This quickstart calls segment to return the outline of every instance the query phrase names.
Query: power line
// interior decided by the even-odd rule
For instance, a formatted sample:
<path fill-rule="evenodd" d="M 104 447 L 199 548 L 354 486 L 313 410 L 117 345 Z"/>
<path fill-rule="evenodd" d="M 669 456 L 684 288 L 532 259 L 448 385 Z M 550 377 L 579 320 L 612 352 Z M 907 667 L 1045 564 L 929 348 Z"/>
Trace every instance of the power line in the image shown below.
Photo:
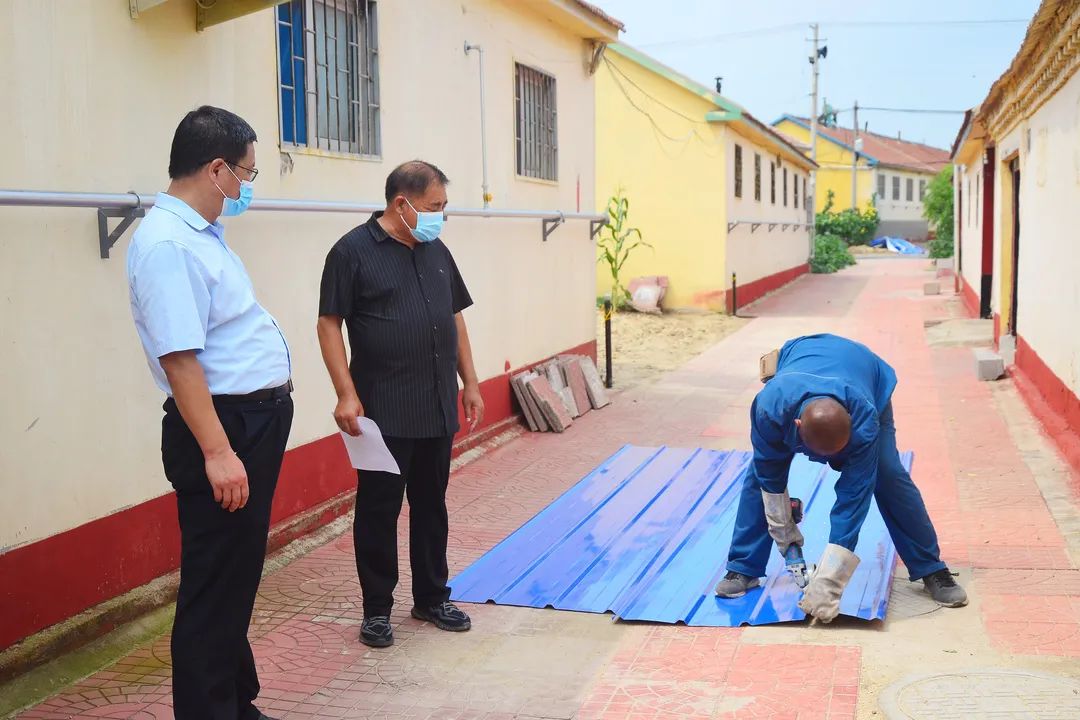
<path fill-rule="evenodd" d="M 827 23 L 828 25 L 836 27 L 880 27 L 884 26 L 897 27 L 908 26 L 912 27 L 933 26 L 971 26 L 1005 24 L 1026 24 L 1030 23 L 1030 18 L 1017 18 L 1007 19 L 965 20 L 937 21 L 842 21 Z"/>
<path fill-rule="evenodd" d="M 962 110 L 925 109 L 907 108 L 891 108 L 860 106 L 859 110 L 917 114 L 939 114 L 952 115 L 956 114 L 961 115 L 968 111 Z M 854 108 L 846 108 L 842 109 L 831 109 L 835 113 L 842 113 L 851 112 Z"/>
<path fill-rule="evenodd" d="M 726 39 L 758 36 L 805 28 L 805 23 L 791 23 L 783 25 L 738 31 L 699 38 L 663 41 L 641 45 L 640 48 L 652 48 L 673 45 L 687 45 L 704 44 Z"/>
<path fill-rule="evenodd" d="M 625 79 L 647 98 L 680 117 L 689 121 L 693 124 L 709 125 L 708 123 L 690 118 L 677 110 L 670 107 L 644 90 L 634 82 L 613 63 L 605 57 L 604 62 L 617 86 L 628 102 L 634 109 L 646 117 L 650 123 L 655 133 L 675 143 L 685 144 L 695 137 L 706 147 L 716 147 L 717 143 L 701 136 L 693 126 L 684 137 L 676 137 L 669 134 L 661 128 L 659 124 L 649 111 L 636 103 L 617 75 L 622 75 Z M 716 157 L 706 151 L 708 157 Z"/>
<path fill-rule="evenodd" d="M 690 122 L 697 124 L 707 125 L 706 122 L 686 115 L 677 109 L 673 108 L 651 94 L 639 85 L 620 68 L 605 57 L 604 61 L 612 71 L 616 72 L 626 80 L 631 85 L 649 99 L 673 113 Z"/>
<path fill-rule="evenodd" d="M 890 27 L 977 26 L 1013 24 L 1029 24 L 1030 18 L 1004 18 L 1000 19 L 935 21 L 839 21 L 821 24 L 830 27 L 870 28 L 877 27 Z M 655 48 L 675 45 L 688 46 L 713 43 L 722 40 L 761 36 L 805 28 L 808 23 L 791 23 L 782 25 L 736 31 L 697 38 L 674 39 L 644 44 L 640 48 Z"/>

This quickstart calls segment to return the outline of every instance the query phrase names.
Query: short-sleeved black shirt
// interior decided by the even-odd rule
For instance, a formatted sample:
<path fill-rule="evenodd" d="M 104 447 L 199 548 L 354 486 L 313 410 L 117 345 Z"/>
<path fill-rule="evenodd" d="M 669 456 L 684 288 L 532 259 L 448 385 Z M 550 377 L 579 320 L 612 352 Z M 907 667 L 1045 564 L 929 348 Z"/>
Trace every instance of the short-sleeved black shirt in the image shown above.
<path fill-rule="evenodd" d="M 377 221 L 381 211 L 340 239 L 327 254 L 321 284 L 319 314 L 343 317 L 347 328 L 351 350 L 350 372 L 366 415 L 378 424 L 384 435 L 402 438 L 433 438 L 450 436 L 458 432 L 457 333 L 454 316 L 473 303 L 449 250 L 439 239 L 410 248 L 390 237 Z"/>

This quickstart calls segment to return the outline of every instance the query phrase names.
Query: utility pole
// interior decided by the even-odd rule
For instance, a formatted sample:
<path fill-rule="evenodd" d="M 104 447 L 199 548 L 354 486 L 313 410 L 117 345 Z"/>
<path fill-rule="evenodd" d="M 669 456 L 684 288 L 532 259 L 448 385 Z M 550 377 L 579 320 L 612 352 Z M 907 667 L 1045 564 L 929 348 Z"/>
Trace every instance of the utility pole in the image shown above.
<path fill-rule="evenodd" d="M 857 209 L 858 205 L 857 198 L 857 182 L 858 162 L 861 145 L 859 134 L 858 109 L 858 101 L 854 102 L 854 126 L 853 142 L 852 146 L 853 150 L 852 175 L 851 180 L 852 194 L 851 205 L 852 209 Z"/>
<path fill-rule="evenodd" d="M 818 86 L 819 64 L 821 57 L 819 50 L 819 24 L 814 22 L 811 26 L 813 33 L 813 50 L 810 60 L 813 67 L 812 72 L 812 106 L 810 119 L 811 125 L 810 145 L 811 151 L 811 160 L 816 161 L 816 155 L 818 128 Z M 810 191 L 808 196 L 810 201 L 807 205 L 808 223 L 811 227 L 810 238 L 810 257 L 814 256 L 814 231 L 816 207 L 816 170 L 812 168 L 810 172 Z"/>

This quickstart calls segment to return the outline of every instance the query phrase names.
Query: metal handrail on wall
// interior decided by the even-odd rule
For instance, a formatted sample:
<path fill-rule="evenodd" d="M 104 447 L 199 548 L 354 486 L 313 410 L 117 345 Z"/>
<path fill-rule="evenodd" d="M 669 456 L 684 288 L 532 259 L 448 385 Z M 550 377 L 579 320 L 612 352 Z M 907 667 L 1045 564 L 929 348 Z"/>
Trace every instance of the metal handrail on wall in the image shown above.
<path fill-rule="evenodd" d="M 736 220 L 727 222 L 728 232 L 732 231 L 739 225 L 750 225 L 752 234 L 762 225 L 767 225 L 769 233 L 777 226 L 782 226 L 782 231 L 786 231 L 790 227 L 796 229 L 803 228 L 809 230 L 815 227 L 809 223 L 788 222 L 765 220 Z"/>
<path fill-rule="evenodd" d="M 112 247 L 135 220 L 144 216 L 146 210 L 154 205 L 155 194 L 67 192 L 15 190 L 0 190 L 0 206 L 97 208 L 100 253 L 101 259 L 107 259 Z M 504 210 L 489 208 L 460 208 L 452 207 L 445 210 L 445 216 L 522 219 L 540 219 L 542 223 L 542 240 L 546 241 L 552 232 L 567 220 L 590 220 L 590 238 L 595 238 L 608 219 L 602 214 L 545 210 Z M 290 212 L 366 213 L 384 209 L 384 204 L 284 199 L 255 199 L 250 206 L 252 210 Z M 120 218 L 120 223 L 110 233 L 107 218 Z"/>

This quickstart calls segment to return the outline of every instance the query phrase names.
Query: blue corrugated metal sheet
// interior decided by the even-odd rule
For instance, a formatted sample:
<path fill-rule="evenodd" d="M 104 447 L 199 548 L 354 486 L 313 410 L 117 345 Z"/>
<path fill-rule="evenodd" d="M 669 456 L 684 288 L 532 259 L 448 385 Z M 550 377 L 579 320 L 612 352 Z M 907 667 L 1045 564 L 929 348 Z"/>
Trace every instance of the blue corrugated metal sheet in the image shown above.
<path fill-rule="evenodd" d="M 800 595 L 779 554 L 774 552 L 762 588 L 734 601 L 715 598 L 712 589 L 724 573 L 743 473 L 751 456 L 746 452 L 626 446 L 452 581 L 454 600 L 602 613 L 610 611 L 620 619 L 707 626 L 755 625 L 805 619 L 797 604 Z M 841 601 L 841 614 L 866 619 L 884 619 L 896 554 L 876 505 L 872 505 L 856 550 L 861 562 Z M 815 562 L 827 543 L 836 472 L 799 455 L 792 465 L 789 479 L 790 495 L 804 499 L 806 516 L 802 523 L 807 561 Z M 902 459 L 909 469 L 913 458 L 909 452 Z"/>

